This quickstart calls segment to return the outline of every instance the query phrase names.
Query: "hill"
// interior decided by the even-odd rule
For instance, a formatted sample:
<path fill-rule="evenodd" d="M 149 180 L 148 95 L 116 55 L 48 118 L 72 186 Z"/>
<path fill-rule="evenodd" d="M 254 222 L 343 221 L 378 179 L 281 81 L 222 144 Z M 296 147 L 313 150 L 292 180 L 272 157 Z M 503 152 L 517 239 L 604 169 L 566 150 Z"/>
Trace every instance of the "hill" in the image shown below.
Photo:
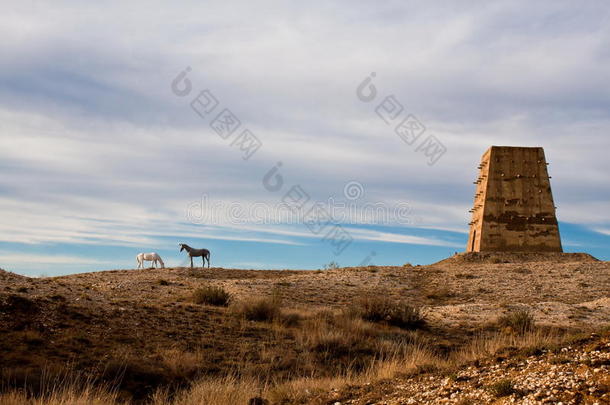
<path fill-rule="evenodd" d="M 94 387 L 115 387 L 112 402 L 159 403 L 177 401 L 175 394 L 187 395 L 197 389 L 209 391 L 215 381 L 224 381 L 221 386 L 234 386 L 239 395 L 254 397 L 259 391 L 277 403 L 306 403 L 323 397 L 328 384 L 355 384 L 365 378 L 374 381 L 428 362 L 432 364 L 463 363 L 462 352 L 476 341 L 498 342 L 498 352 L 509 346 L 528 346 L 532 341 L 558 344 L 581 330 L 595 332 L 610 324 L 610 263 L 573 255 L 570 260 L 545 257 L 506 263 L 487 257 L 465 259 L 459 256 L 428 266 L 343 268 L 323 271 L 277 271 L 173 268 L 169 269 L 118 270 L 45 278 L 29 278 L 0 272 L 0 377 L 5 391 L 26 386 L 36 395 L 44 395 L 49 379 L 59 378 L 63 381 L 85 378 Z M 209 299 L 220 290 L 231 296 L 227 304 Z M 494 355 L 491 350 L 478 350 L 481 360 Z M 401 384 L 416 384 L 407 377 Z M 522 317 L 529 320 L 524 330 Z"/>

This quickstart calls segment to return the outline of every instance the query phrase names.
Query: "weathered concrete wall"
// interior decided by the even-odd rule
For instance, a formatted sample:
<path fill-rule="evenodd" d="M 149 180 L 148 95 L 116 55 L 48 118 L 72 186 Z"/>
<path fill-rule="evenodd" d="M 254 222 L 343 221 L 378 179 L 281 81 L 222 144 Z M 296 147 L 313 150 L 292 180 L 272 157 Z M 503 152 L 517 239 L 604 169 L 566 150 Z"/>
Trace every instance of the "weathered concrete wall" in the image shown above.
<path fill-rule="evenodd" d="M 467 247 L 467 252 L 490 251 L 548 251 L 561 252 L 562 249 L 546 162 L 543 147 L 506 147 L 492 146 L 482 156 L 474 203 L 469 239 Z"/>

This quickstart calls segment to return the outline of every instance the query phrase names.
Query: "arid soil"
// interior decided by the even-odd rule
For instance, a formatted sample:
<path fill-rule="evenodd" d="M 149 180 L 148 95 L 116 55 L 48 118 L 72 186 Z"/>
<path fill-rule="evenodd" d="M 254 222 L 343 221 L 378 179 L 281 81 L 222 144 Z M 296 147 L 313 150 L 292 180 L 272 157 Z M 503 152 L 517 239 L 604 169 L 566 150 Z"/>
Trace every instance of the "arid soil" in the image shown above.
<path fill-rule="evenodd" d="M 193 303 L 192 292 L 203 285 L 221 286 L 231 293 L 233 303 L 273 295 L 281 297 L 283 307 L 298 312 L 347 309 L 364 294 L 375 294 L 406 302 L 422 308 L 428 326 L 419 333 L 441 351 L 453 350 L 487 328 L 499 317 L 516 309 L 529 309 L 538 325 L 575 330 L 589 330 L 610 325 L 610 262 L 600 262 L 586 255 L 567 255 L 531 257 L 459 255 L 429 266 L 370 267 L 309 271 L 276 271 L 180 268 L 108 271 L 47 278 L 27 278 L 0 270 L 0 372 L 4 388 L 28 385 L 35 387 L 43 369 L 47 373 L 69 366 L 105 382 L 120 381 L 121 398 L 143 400 L 159 386 L 184 387 L 195 376 L 224 374 L 234 371 L 251 374 L 265 373 L 279 379 L 325 372 L 319 368 L 322 360 L 305 359 L 297 338 L 276 325 L 240 319 L 228 315 L 231 309 Z M 196 353 L 199 362 L 196 368 L 182 367 L 173 360 L 174 353 Z M 409 332 L 387 327 L 387 335 L 403 339 Z M 351 351 L 343 361 L 351 361 Z M 334 373 L 329 365 L 326 373 Z M 407 379 L 400 384 L 412 384 Z"/>
<path fill-rule="evenodd" d="M 464 405 L 521 403 L 525 405 L 542 404 L 595 404 L 600 405 L 610 403 L 610 333 L 606 333 L 604 337 L 596 334 L 583 337 L 563 346 L 537 353 L 515 350 L 509 350 L 483 362 L 478 362 L 461 370 L 449 373 L 425 373 L 394 378 L 374 384 L 365 384 L 341 390 L 332 390 L 328 395 L 319 399 L 319 403 L 363 405 L 459 404 Z"/>

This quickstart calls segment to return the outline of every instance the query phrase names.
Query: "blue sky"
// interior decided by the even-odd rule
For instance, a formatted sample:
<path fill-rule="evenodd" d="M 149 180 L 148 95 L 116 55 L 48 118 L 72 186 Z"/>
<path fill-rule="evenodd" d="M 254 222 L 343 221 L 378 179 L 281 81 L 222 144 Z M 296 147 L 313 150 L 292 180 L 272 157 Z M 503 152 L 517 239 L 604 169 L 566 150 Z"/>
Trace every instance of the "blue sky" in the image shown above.
<path fill-rule="evenodd" d="M 109 2 L 91 5 L 62 0 L 49 6 L 34 1 L 5 6 L 0 46 L 0 268 L 34 276 L 134 267 L 137 252 L 158 251 L 169 265 L 187 264 L 177 245 L 180 241 L 212 250 L 212 265 L 242 268 L 319 268 L 333 260 L 341 265 L 429 263 L 464 249 L 478 161 L 489 145 L 544 146 L 547 158 L 565 251 L 585 251 L 607 261 L 610 257 L 610 163 L 606 157 L 610 142 L 610 6 L 605 2 L 445 2 L 427 3 L 403 1 L 247 2 Z M 279 204 L 294 187 L 308 201 L 297 212 L 304 215 L 315 202 L 350 210 L 338 213 L 324 230 L 314 234 L 294 212 Z M 394 128 L 409 116 L 426 129 L 412 144 L 399 137 Z M 216 133 L 211 122 L 226 108 L 241 122 L 235 133 Z M 190 105 L 206 89 L 218 103 L 209 114 L 198 115 Z M 237 140 L 246 128 L 261 144 L 248 159 Z M 328 233 L 339 228 L 352 242 L 339 253 Z M 280 162 L 281 189 L 273 192 L 264 178 Z M 423 145 L 434 140 L 445 153 L 427 156 Z M 376 94 L 371 101 L 356 96 L 371 85 Z M 188 67 L 187 82 L 177 76 Z"/>

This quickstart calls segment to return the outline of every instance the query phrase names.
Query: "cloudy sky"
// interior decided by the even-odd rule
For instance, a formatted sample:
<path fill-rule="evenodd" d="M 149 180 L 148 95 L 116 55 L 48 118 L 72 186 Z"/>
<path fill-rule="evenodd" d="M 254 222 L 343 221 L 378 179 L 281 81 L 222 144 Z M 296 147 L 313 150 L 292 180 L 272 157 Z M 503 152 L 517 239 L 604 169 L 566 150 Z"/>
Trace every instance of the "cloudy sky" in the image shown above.
<path fill-rule="evenodd" d="M 212 265 L 243 268 L 318 268 L 333 260 L 341 265 L 429 263 L 464 249 L 478 161 L 489 145 L 544 146 L 547 157 L 563 242 L 566 251 L 585 251 L 610 260 L 610 158 L 610 7 L 607 2 L 528 1 L 469 2 L 333 1 L 287 2 L 256 1 L 156 2 L 121 2 L 15 2 L 4 5 L 0 39 L 0 267 L 33 276 L 134 267 L 137 252 L 156 250 L 170 266 L 187 263 L 176 247 L 180 241 L 212 250 Z M 298 216 L 321 203 L 334 217 L 319 230 L 303 224 Z M 417 123 L 403 140 L 394 130 L 405 119 Z M 236 124 L 227 126 L 227 111 Z"/>

